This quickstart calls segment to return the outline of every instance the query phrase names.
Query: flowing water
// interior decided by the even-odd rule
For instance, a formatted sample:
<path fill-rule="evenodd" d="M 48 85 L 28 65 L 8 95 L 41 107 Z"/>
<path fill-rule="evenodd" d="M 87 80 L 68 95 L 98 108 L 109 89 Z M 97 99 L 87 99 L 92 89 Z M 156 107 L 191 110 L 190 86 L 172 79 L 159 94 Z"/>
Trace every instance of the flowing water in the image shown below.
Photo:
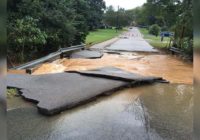
<path fill-rule="evenodd" d="M 152 55 L 147 54 L 127 53 L 122 53 L 121 55 L 107 54 L 106 54 L 100 59 L 64 59 L 58 60 L 52 63 L 47 63 L 37 68 L 33 74 L 37 74 L 54 73 L 60 72 L 68 70 L 85 70 L 99 68 L 99 67 L 112 66 L 117 67 L 128 71 L 140 74 L 146 76 L 153 76 L 162 77 L 172 83 L 188 84 L 192 84 L 193 82 L 193 69 L 192 64 L 186 63 L 173 56 L 169 55 L 157 54 Z"/>
<path fill-rule="evenodd" d="M 46 117 L 39 114 L 34 106 L 18 97 L 8 100 L 9 108 L 8 115 L 8 139 L 11 140 L 192 140 L 193 117 L 192 113 L 193 101 L 193 95 L 192 91 L 193 89 L 191 85 L 177 84 L 155 84 L 153 85 L 146 85 L 119 91 L 110 96 L 98 98 L 97 100 L 76 108 L 64 112 L 58 115 L 50 117 Z"/>
<path fill-rule="evenodd" d="M 132 72 L 147 76 L 158 76 L 170 81 L 171 84 L 160 84 L 146 85 L 122 90 L 105 97 L 101 97 L 89 103 L 64 112 L 56 116 L 48 117 L 40 115 L 37 111 L 36 105 L 25 101 L 20 97 L 16 97 L 8 99 L 8 139 L 11 140 L 192 140 L 193 122 L 193 85 L 192 64 L 185 63 L 173 56 L 160 54 L 151 54 L 123 53 L 120 55 L 110 54 L 106 54 L 100 59 L 63 59 L 48 63 L 42 65 L 35 70 L 33 74 L 57 73 L 69 70 L 85 70 L 108 66 L 113 66 Z"/>

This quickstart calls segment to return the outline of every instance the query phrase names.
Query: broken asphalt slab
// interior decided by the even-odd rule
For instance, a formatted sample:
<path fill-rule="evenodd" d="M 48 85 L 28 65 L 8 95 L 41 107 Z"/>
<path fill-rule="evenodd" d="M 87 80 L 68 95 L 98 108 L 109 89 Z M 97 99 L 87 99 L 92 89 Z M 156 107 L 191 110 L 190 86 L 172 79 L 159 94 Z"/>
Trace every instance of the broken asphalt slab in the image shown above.
<path fill-rule="evenodd" d="M 75 73 L 79 73 L 83 75 L 98 77 L 102 77 L 112 79 L 125 81 L 130 82 L 135 82 L 135 81 L 139 83 L 140 82 L 147 82 L 160 81 L 164 81 L 162 82 L 166 81 L 164 80 L 160 77 L 152 77 L 150 76 L 146 77 L 138 74 L 132 73 L 122 70 L 118 68 L 112 67 L 103 67 L 103 68 L 91 70 L 85 71 L 69 71 L 67 72 Z"/>
<path fill-rule="evenodd" d="M 68 73 L 68 72 L 56 74 L 34 75 L 22 75 L 8 74 L 7 79 L 7 83 L 8 87 L 16 88 L 20 90 L 22 96 L 26 99 L 36 103 L 38 108 L 39 112 L 45 115 L 52 115 L 57 114 L 63 111 L 84 103 L 98 96 L 103 95 L 111 94 L 111 92 L 118 90 L 122 88 L 127 87 L 134 83 L 141 82 L 149 81 L 153 77 L 145 77 L 130 73 L 126 73 L 126 72 L 120 69 L 112 68 L 108 68 L 104 68 L 95 70 L 86 72 L 81 74 L 77 72 L 72 73 L 72 72 Z M 151 82 L 156 82 L 158 78 L 155 78 L 155 80 L 151 80 Z M 141 78 L 142 80 L 138 79 Z"/>
<path fill-rule="evenodd" d="M 101 58 L 103 55 L 103 53 L 99 51 L 93 50 L 83 50 L 81 51 L 75 52 L 70 55 L 70 58 L 79 58 L 94 59 Z"/>
<path fill-rule="evenodd" d="M 16 75 L 8 75 L 8 86 L 10 87 L 14 87 L 20 89 L 21 94 L 25 99 L 38 103 L 37 106 L 40 112 L 45 115 L 51 115 L 59 113 L 65 110 L 65 109 L 69 109 L 80 104 L 85 102 L 97 96 L 124 86 L 128 85 L 128 82 L 114 80 L 102 78 L 91 77 L 87 76 L 83 76 L 79 74 L 75 73 L 62 73 L 58 74 L 54 74 L 35 76 L 31 76 L 33 77 L 27 76 L 28 77 L 23 76 L 21 80 L 20 79 L 21 83 L 17 83 L 19 82 L 14 80 Z M 24 78 L 24 83 L 23 81 Z"/>

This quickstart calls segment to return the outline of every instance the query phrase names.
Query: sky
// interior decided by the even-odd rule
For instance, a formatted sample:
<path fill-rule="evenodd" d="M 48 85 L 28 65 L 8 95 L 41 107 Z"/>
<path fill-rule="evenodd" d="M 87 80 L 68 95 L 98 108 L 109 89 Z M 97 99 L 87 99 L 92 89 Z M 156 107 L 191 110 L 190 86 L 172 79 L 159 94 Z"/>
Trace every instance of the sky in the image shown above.
<path fill-rule="evenodd" d="M 110 6 L 110 5 L 114 6 L 115 9 L 117 9 L 118 5 L 122 8 L 128 9 L 132 9 L 136 7 L 141 6 L 147 1 L 145 0 L 103 0 L 106 2 L 106 6 Z"/>

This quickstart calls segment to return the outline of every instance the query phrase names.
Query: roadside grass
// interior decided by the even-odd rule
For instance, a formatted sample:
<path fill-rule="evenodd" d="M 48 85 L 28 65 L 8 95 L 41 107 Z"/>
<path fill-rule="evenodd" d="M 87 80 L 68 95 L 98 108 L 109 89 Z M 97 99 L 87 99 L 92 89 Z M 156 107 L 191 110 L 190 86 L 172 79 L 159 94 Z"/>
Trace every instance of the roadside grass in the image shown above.
<path fill-rule="evenodd" d="M 7 95 L 6 93 L 7 97 L 7 98 L 11 98 L 18 95 L 17 92 L 18 92 L 17 89 L 13 88 L 9 88 L 11 89 L 7 89 Z"/>
<path fill-rule="evenodd" d="M 100 43 L 111 39 L 117 36 L 123 32 L 127 30 L 125 29 L 121 30 L 120 29 L 117 33 L 115 29 L 97 29 L 99 30 L 90 32 L 86 39 L 86 45 L 88 46 L 92 46 L 92 45 Z"/>
<path fill-rule="evenodd" d="M 164 39 L 162 43 L 161 41 L 161 37 L 159 36 L 157 37 L 148 33 L 150 32 L 146 29 L 144 28 L 139 28 L 140 32 L 143 34 L 143 38 L 151 45 L 156 48 L 161 49 L 167 49 L 169 45 L 170 39 L 169 37 L 164 37 Z"/>

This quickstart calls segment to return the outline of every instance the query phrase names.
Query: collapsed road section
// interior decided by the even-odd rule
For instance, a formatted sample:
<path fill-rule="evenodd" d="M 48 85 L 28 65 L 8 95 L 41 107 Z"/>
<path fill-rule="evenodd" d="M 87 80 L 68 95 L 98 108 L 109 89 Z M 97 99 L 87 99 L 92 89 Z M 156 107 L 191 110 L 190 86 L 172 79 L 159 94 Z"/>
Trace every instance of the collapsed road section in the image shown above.
<path fill-rule="evenodd" d="M 55 74 L 35 75 L 24 75 L 8 74 L 7 79 L 7 84 L 9 88 L 15 88 L 19 89 L 21 95 L 27 100 L 37 103 L 37 105 L 39 112 L 45 115 L 52 115 L 57 114 L 63 111 L 84 103 L 98 96 L 103 95 L 108 95 L 117 90 L 137 84 L 141 83 L 145 83 L 164 82 L 163 78 L 153 77 L 146 77 L 136 74 L 127 72 L 117 68 L 109 67 L 88 71 L 81 71 L 67 72 Z"/>

